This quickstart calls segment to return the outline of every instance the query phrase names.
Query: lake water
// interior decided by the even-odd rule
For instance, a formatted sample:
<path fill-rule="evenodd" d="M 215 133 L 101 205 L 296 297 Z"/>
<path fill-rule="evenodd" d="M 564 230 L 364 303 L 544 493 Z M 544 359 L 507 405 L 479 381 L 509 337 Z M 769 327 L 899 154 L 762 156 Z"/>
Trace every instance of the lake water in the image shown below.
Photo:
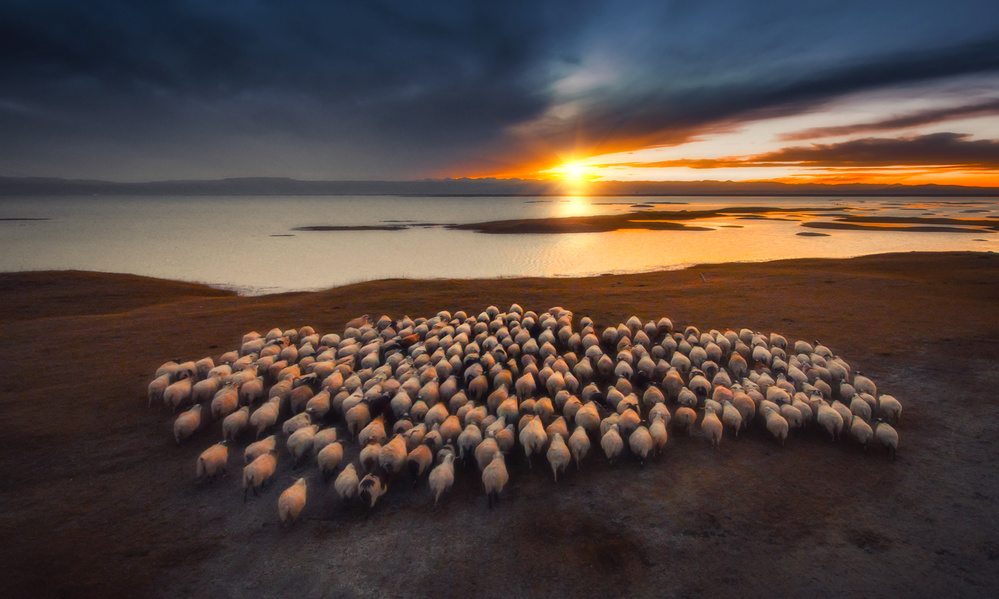
<path fill-rule="evenodd" d="M 533 276 L 573 276 L 679 268 L 693 264 L 805 257 L 846 257 L 894 251 L 999 250 L 999 232 L 957 233 L 804 229 L 799 221 L 721 217 L 689 223 L 713 228 L 709 231 L 652 231 L 630 230 L 601 233 L 495 235 L 430 226 L 413 226 L 404 230 L 310 232 L 293 230 L 306 225 L 383 226 L 402 221 L 409 225 L 438 225 L 512 219 L 610 214 L 636 210 L 634 202 L 651 203 L 659 210 L 699 210 L 732 206 L 841 207 L 856 215 L 933 216 L 957 218 L 999 218 L 999 198 L 670 197 L 654 198 L 395 197 L 305 196 L 278 197 L 141 197 L 0 198 L 0 271 L 74 269 L 126 273 L 200 282 L 250 295 L 288 291 L 322 289 L 353 282 L 389 278 L 467 278 Z M 821 237 L 798 236 L 803 231 L 828 233 Z"/>

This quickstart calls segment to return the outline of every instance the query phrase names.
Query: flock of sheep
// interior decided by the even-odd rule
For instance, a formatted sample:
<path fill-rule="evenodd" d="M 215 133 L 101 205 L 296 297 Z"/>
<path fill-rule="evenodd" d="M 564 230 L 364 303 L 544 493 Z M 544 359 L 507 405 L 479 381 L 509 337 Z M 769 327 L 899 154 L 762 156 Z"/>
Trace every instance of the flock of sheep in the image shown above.
<path fill-rule="evenodd" d="M 265 485 L 276 472 L 278 453 L 287 452 L 297 467 L 314 461 L 325 480 L 335 474 L 334 489 L 345 502 L 357 497 L 369 508 L 401 477 L 427 478 L 436 503 L 453 484 L 457 464 L 476 463 L 491 507 L 509 481 L 506 462 L 521 450 L 532 467 L 536 455 L 548 462 L 556 480 L 573 459 L 578 468 L 596 443 L 611 463 L 628 455 L 642 463 L 666 448 L 669 432 L 693 435 L 696 428 L 717 449 L 727 431 L 734 437 L 758 421 L 782 447 L 791 431 L 816 426 L 836 442 L 845 436 L 867 447 L 872 441 L 886 448 L 894 460 L 901 405 L 892 395 L 878 395 L 876 385 L 822 345 L 754 332 L 676 330 L 668 318 L 645 322 L 633 316 L 626 323 L 600 330 L 585 316 L 574 327 L 572 313 L 559 307 L 537 314 L 515 304 L 505 313 L 492 306 L 477 315 L 443 311 L 428 319 L 357 318 L 348 323 L 343 334 L 318 335 L 312 327 L 246 334 L 239 349 L 222 354 L 217 365 L 212 358 L 161 365 L 148 388 L 149 404 L 161 402 L 177 413 L 172 432 L 178 445 L 221 422 L 222 441 L 203 451 L 195 467 L 198 482 L 227 472 L 230 442 L 246 441 L 242 479 L 244 499 Z M 282 525 L 292 525 L 306 504 L 307 480 L 304 476 L 280 494 L 278 509 Z M 357 462 L 343 459 L 351 441 L 359 445 Z"/>

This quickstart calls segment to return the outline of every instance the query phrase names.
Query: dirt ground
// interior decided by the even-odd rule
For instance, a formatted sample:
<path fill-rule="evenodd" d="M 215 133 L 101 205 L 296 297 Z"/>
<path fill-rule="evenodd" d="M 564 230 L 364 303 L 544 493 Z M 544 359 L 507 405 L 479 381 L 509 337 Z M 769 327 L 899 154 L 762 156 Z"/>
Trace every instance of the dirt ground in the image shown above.
<path fill-rule="evenodd" d="M 357 284 L 326 291 L 246 298 L 196 285 L 111 274 L 53 272 L 0 274 L 0 331 L 6 347 L 0 379 L 0 597 L 60 596 L 331 597 L 732 596 L 996 597 L 999 582 L 999 334 L 999 255 L 975 253 L 910 253 L 837 260 L 806 260 L 701 266 L 679 271 L 580 279 L 392 280 Z M 529 472 L 521 456 L 510 459 L 511 480 L 498 506 L 489 510 L 475 465 L 457 473 L 455 486 L 435 510 L 427 485 L 395 484 L 370 515 L 337 504 L 332 486 L 312 479 L 304 516 L 290 532 L 277 526 L 277 497 L 293 476 L 290 457 L 282 456 L 275 484 L 243 504 L 236 449 L 229 478 L 199 487 L 192 483 L 195 457 L 218 436 L 218 423 L 179 448 L 174 445 L 170 415 L 146 406 L 146 387 L 158 365 L 170 358 L 197 359 L 237 347 L 244 332 L 313 325 L 321 333 L 338 331 L 357 314 L 431 316 L 441 309 L 478 311 L 515 302 L 537 311 L 559 304 L 602 325 L 618 324 L 634 313 L 645 320 L 668 315 L 677 326 L 777 331 L 792 339 L 820 340 L 904 403 L 897 462 L 848 442 L 836 444 L 814 431 L 793 437 L 782 450 L 759 427 L 713 451 L 704 437 L 672 435 L 665 455 L 642 468 L 630 459 L 611 467 L 595 456 L 555 484 L 545 468 Z"/>

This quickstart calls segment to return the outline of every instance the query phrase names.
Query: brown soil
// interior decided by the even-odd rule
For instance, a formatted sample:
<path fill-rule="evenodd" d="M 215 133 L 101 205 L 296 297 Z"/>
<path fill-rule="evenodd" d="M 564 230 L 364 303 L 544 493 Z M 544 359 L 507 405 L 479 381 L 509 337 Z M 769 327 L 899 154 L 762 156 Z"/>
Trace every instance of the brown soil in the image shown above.
<path fill-rule="evenodd" d="M 999 584 L 999 469 L 999 359 L 999 255 L 977 253 L 912 254 L 702 266 L 680 271 L 579 279 L 505 279 L 481 281 L 377 281 L 317 292 L 247 298 L 195 285 L 116 275 L 56 271 L 0 275 L 0 329 L 7 349 L 0 386 L 0 597 L 79 596 L 503 596 L 994 596 Z M 146 407 L 145 388 L 159 364 L 170 358 L 196 359 L 235 347 L 245 331 L 312 325 L 321 332 L 336 331 L 360 313 L 429 316 L 441 309 L 477 311 L 516 302 L 536 311 L 559 304 L 604 325 L 668 315 L 676 325 L 778 331 L 791 338 L 819 339 L 904 403 L 898 460 L 811 432 L 795 437 L 781 450 L 758 429 L 711 450 L 704 438 L 673 435 L 665 455 L 643 468 L 628 460 L 613 467 L 594 457 L 555 484 L 544 467 L 530 473 L 520 457 L 511 458 L 511 481 L 498 506 L 489 510 L 475 469 L 459 471 L 455 486 L 435 510 L 427 486 L 394 485 L 369 516 L 337 506 L 331 486 L 312 480 L 304 519 L 288 532 L 277 526 L 276 498 L 292 473 L 287 455 L 279 462 L 278 482 L 244 505 L 234 455 L 230 478 L 197 488 L 192 482 L 195 457 L 219 435 L 217 423 L 180 448 L 174 446 L 169 415 Z"/>

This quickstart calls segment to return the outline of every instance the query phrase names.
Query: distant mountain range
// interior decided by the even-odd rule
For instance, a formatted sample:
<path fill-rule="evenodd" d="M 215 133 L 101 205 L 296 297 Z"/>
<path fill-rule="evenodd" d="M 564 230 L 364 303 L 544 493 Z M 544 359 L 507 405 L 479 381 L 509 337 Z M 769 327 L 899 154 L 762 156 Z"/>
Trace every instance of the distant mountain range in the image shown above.
<path fill-rule="evenodd" d="M 579 194 L 580 185 L 562 181 L 488 178 L 430 179 L 407 181 L 307 181 L 288 178 L 233 178 L 214 180 L 185 180 L 142 182 L 114 182 L 95 180 L 74 180 L 54 178 L 28 178 L 0 177 L 0 196 L 91 195 L 372 195 L 425 196 L 538 196 Z M 645 181 L 639 182 L 604 181 L 585 183 L 585 196 L 694 196 L 717 195 L 768 196 L 827 196 L 832 195 L 855 196 L 999 196 L 999 188 L 949 185 L 819 184 L 788 184 L 772 182 L 734 182 L 724 181 L 672 182 Z"/>

